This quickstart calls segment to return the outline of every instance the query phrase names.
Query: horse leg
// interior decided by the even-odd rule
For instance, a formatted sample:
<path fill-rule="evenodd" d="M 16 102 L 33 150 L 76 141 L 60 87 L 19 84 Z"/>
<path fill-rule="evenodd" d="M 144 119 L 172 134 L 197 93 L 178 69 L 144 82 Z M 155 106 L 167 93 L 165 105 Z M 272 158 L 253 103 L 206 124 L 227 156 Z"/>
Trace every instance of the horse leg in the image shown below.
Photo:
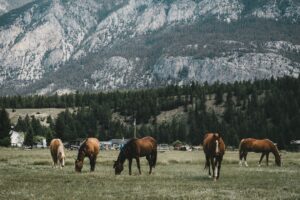
<path fill-rule="evenodd" d="M 269 154 L 270 153 L 266 153 L 266 164 L 268 167 Z"/>
<path fill-rule="evenodd" d="M 129 168 L 129 175 L 131 175 L 131 170 L 132 162 L 132 158 L 130 158 L 128 159 L 129 165 L 128 164 Z"/>
<path fill-rule="evenodd" d="M 265 154 L 266 153 L 262 153 L 261 157 L 259 161 L 258 166 L 261 166 L 261 162 Z"/>
<path fill-rule="evenodd" d="M 140 176 L 141 175 L 140 162 L 140 161 L 139 157 L 136 157 L 137 166 L 139 171 Z"/>
<path fill-rule="evenodd" d="M 239 165 L 242 166 L 242 161 L 244 153 L 245 152 L 241 151 L 239 153 Z"/>
<path fill-rule="evenodd" d="M 213 176 L 212 176 L 215 180 L 215 164 L 214 159 L 212 156 L 210 159 L 212 168 L 212 172 Z"/>
<path fill-rule="evenodd" d="M 217 179 L 219 179 L 221 166 L 222 159 L 221 157 L 218 161 L 218 170 Z"/>
<path fill-rule="evenodd" d="M 149 173 L 150 175 L 152 172 L 152 160 L 149 154 L 148 156 L 147 154 L 146 158 L 148 161 L 150 170 Z"/>
<path fill-rule="evenodd" d="M 248 153 L 246 151 L 244 154 L 244 158 L 245 166 L 248 167 L 247 160 L 246 162 L 247 156 Z"/>
<path fill-rule="evenodd" d="M 218 172 L 219 166 L 219 162 L 218 158 L 215 158 L 214 162 L 215 164 L 214 169 L 215 167 L 214 176 L 214 177 L 215 182 L 218 178 L 219 170 Z"/>
<path fill-rule="evenodd" d="M 93 172 L 95 170 L 96 158 L 95 159 L 92 155 L 89 159 L 90 159 L 90 171 Z"/>
<path fill-rule="evenodd" d="M 209 178 L 211 178 L 210 163 L 210 159 L 207 155 L 206 160 L 206 167 L 208 167 L 208 170 Z"/>

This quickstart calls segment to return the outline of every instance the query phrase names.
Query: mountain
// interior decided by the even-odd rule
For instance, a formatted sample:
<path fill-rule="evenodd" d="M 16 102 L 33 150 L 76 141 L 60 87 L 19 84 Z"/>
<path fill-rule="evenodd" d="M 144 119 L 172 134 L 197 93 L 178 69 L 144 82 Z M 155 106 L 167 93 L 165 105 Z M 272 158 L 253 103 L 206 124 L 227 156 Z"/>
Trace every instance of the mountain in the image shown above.
<path fill-rule="evenodd" d="M 184 0 L 72 0 L 13 0 L 0 0 L 0 95 L 64 93 L 78 91 L 89 91 L 152 87 L 156 87 L 168 84 L 187 84 L 193 81 L 212 83 L 216 81 L 229 82 L 287 76 L 298 77 L 300 70 L 300 2 L 296 0 Z"/>

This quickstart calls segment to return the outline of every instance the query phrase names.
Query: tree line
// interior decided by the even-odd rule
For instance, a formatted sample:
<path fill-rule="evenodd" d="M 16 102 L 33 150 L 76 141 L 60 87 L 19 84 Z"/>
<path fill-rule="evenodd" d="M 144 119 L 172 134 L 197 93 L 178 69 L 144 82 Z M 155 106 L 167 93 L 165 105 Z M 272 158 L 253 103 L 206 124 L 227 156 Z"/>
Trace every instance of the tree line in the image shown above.
<path fill-rule="evenodd" d="M 14 109 L 23 108 L 67 108 L 54 119 L 49 116 L 46 120 L 49 126 L 43 126 L 37 118 L 27 116 L 23 119 L 19 118 L 15 126 L 15 130 L 26 132 L 25 140 L 40 135 L 45 136 L 47 141 L 56 136 L 64 141 L 68 141 L 89 136 L 98 137 L 101 141 L 116 138 L 131 138 L 134 132 L 133 121 L 136 120 L 138 137 L 150 135 L 156 138 L 159 143 L 171 143 L 177 140 L 190 144 L 197 145 L 201 143 L 206 132 L 219 132 L 229 146 L 237 146 L 241 138 L 249 137 L 260 138 L 268 138 L 277 143 L 280 148 L 286 148 L 291 140 L 300 139 L 300 129 L 299 125 L 300 121 L 300 78 L 284 77 L 277 79 L 248 81 L 231 83 L 226 84 L 217 82 L 211 85 L 195 83 L 182 86 L 174 85 L 153 89 L 121 91 L 115 91 L 107 93 L 79 93 L 63 95 L 43 96 L 14 96 L 0 97 L 0 107 Z M 181 116 L 168 119 L 163 122 L 157 122 L 160 114 L 178 108 L 184 108 Z M 1 110 L 0 141 L 7 137 L 5 126 L 11 123 L 6 120 L 5 109 Z"/>

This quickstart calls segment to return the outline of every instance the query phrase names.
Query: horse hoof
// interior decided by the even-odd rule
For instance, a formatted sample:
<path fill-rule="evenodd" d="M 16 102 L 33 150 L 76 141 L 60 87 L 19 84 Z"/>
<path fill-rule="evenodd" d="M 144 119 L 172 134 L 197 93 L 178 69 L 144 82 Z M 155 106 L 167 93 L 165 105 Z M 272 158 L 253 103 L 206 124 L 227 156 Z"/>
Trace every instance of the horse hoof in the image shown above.
<path fill-rule="evenodd" d="M 212 176 L 210 175 L 207 177 L 212 178 Z"/>

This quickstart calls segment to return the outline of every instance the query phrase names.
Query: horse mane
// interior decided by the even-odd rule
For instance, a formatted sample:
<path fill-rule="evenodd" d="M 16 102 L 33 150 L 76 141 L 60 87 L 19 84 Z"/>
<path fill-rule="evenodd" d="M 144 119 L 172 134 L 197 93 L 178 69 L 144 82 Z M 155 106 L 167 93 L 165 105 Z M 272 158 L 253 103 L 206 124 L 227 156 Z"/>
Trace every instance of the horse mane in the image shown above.
<path fill-rule="evenodd" d="M 271 148 L 272 152 L 276 158 L 276 159 L 280 159 L 280 156 L 279 151 L 277 147 L 271 140 L 267 139 L 267 140 L 271 142 L 271 146 L 272 150 Z"/>
<path fill-rule="evenodd" d="M 125 147 L 126 147 L 135 141 L 139 139 L 136 138 L 132 138 L 128 140 L 124 146 Z"/>
<path fill-rule="evenodd" d="M 78 152 L 77 160 L 79 160 L 83 159 L 83 158 L 85 154 L 86 143 L 87 139 L 85 139 L 80 146 Z"/>
<path fill-rule="evenodd" d="M 118 155 L 118 160 L 122 162 L 123 163 L 126 159 L 126 153 L 134 142 L 138 139 L 136 138 L 132 138 L 128 140 L 120 150 L 119 157 Z"/>

